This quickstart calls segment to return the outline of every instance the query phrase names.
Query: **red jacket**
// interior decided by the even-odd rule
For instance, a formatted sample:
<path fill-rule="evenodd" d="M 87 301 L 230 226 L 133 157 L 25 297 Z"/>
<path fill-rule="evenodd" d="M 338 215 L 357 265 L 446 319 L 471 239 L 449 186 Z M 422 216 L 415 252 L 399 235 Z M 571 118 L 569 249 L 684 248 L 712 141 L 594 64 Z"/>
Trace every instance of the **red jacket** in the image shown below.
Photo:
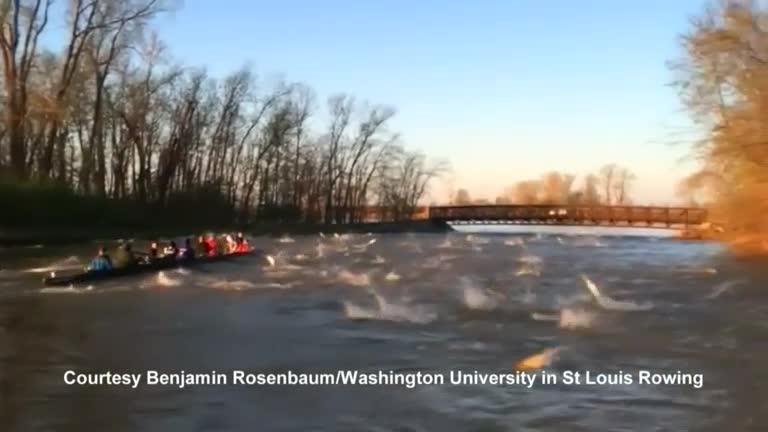
<path fill-rule="evenodd" d="M 216 245 L 214 240 L 213 239 L 209 239 L 204 241 L 205 248 L 206 250 L 206 255 L 211 256 L 215 255 L 216 251 Z"/>

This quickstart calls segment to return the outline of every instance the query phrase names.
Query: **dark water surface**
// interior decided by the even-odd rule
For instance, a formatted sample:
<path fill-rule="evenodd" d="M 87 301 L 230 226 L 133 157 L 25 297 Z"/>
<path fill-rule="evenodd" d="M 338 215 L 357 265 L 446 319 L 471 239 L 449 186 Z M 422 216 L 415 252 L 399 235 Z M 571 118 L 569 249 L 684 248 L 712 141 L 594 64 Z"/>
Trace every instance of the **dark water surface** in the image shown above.
<path fill-rule="evenodd" d="M 39 280 L 51 267 L 82 266 L 91 252 L 90 244 L 80 249 L 18 248 L 0 250 L 0 431 L 528 431 L 768 431 L 768 287 L 765 264 L 736 261 L 714 244 L 653 238 L 592 237 L 581 235 L 453 235 L 315 236 L 276 240 L 261 237 L 254 242 L 274 257 L 274 266 L 259 258 L 106 282 L 93 286 L 43 289 Z M 452 371 L 513 374 L 516 361 L 550 348 L 559 349 L 543 369 L 560 376 L 567 371 L 635 375 L 633 384 L 611 385 L 441 385 L 271 386 L 241 385 L 179 386 L 66 385 L 65 371 L 102 373 L 190 372 L 311 373 L 345 371 L 448 374 Z M 703 374 L 703 385 L 644 385 L 637 382 L 637 372 Z M 600 292 L 598 297 L 587 289 L 590 281 Z"/>

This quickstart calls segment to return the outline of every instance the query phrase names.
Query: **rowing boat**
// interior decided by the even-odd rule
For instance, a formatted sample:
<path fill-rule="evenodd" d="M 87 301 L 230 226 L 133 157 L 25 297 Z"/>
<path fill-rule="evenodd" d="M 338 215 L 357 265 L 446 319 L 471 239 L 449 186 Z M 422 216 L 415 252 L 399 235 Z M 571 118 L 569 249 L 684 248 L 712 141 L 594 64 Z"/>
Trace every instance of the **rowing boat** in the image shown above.
<path fill-rule="evenodd" d="M 135 275 L 180 267 L 191 267 L 203 264 L 224 261 L 245 256 L 251 256 L 257 253 L 255 250 L 245 252 L 237 252 L 224 255 L 220 255 L 208 257 L 198 257 L 192 260 L 184 259 L 163 259 L 147 264 L 140 264 L 130 267 L 98 272 L 87 271 L 68 275 L 57 276 L 53 273 L 48 277 L 43 279 L 44 286 L 64 286 L 79 283 L 94 282 Z"/>

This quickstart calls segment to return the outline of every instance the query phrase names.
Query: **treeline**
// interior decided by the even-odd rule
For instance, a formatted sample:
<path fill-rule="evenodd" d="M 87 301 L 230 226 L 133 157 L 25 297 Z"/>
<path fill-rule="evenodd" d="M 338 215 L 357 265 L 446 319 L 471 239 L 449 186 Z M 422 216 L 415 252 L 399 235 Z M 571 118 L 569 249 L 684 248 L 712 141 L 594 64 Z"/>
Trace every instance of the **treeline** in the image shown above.
<path fill-rule="evenodd" d="M 520 181 L 506 188 L 501 195 L 496 197 L 494 204 L 546 204 L 593 205 L 623 205 L 631 203 L 630 194 L 631 186 L 636 177 L 631 171 L 614 164 L 606 164 L 595 174 L 590 174 L 584 177 L 581 186 L 576 184 L 576 176 L 555 171 L 544 174 L 541 178 Z M 465 189 L 459 189 L 451 201 L 455 205 L 482 204 L 493 204 L 489 199 L 472 199 L 469 192 Z"/>
<path fill-rule="evenodd" d="M 724 224 L 728 233 L 737 236 L 751 237 L 759 244 L 768 232 L 768 134 L 768 49 L 768 11 L 763 3 L 750 1 L 724 1 L 709 7 L 692 21 L 691 29 L 681 38 L 681 56 L 671 64 L 679 94 L 702 136 L 693 146 L 694 156 L 703 163 L 701 169 L 681 183 L 681 193 L 690 200 L 706 203 L 711 209 L 710 213 L 713 220 Z"/>
<path fill-rule="evenodd" d="M 62 190 L 63 195 L 101 200 L 105 209 L 113 202 L 130 203 L 147 215 L 162 211 L 185 211 L 188 217 L 205 211 L 221 222 L 264 220 L 317 221 L 336 223 L 359 221 L 361 214 L 358 209 L 370 204 L 387 206 L 397 218 L 407 218 L 425 194 L 430 180 L 446 168 L 444 163 L 430 163 L 424 155 L 404 149 L 389 124 L 396 112 L 392 107 L 360 103 L 347 94 L 334 95 L 323 104 L 306 84 L 280 82 L 268 88 L 258 84 L 254 75 L 247 67 L 219 80 L 202 70 L 173 64 L 162 41 L 149 29 L 153 18 L 164 11 L 160 0 L 68 0 L 62 49 L 42 45 L 52 24 L 53 0 L 3 0 L 0 15 L 4 28 L 0 35 L 3 71 L 0 98 L 0 175 L 5 183 L 0 192 L 21 184 L 44 184 L 40 197 L 49 197 L 51 188 Z M 25 187 L 27 199 L 34 200 L 34 187 Z"/>

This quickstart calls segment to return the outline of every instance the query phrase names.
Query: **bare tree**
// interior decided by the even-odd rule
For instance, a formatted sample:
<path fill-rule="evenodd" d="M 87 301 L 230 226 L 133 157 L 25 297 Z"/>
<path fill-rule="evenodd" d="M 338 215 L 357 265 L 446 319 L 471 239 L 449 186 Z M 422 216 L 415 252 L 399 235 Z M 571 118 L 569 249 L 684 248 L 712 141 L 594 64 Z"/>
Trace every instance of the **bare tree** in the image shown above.
<path fill-rule="evenodd" d="M 614 184 L 618 169 L 619 169 L 616 164 L 607 164 L 600 168 L 598 175 L 599 182 L 603 190 L 604 203 L 607 205 L 613 205 L 612 193 L 614 189 Z"/>
<path fill-rule="evenodd" d="M 53 0 L 35 0 L 31 2 L 18 0 L 5 0 L 0 7 L 0 19 L 4 28 L 0 32 L 0 53 L 2 53 L 3 63 L 5 125 L 9 142 L 10 164 L 13 175 L 21 181 L 28 177 L 26 122 L 29 111 L 29 80 L 37 53 L 39 38 L 47 26 L 49 8 Z"/>
<path fill-rule="evenodd" d="M 461 188 L 457 190 L 456 195 L 454 199 L 454 203 L 457 205 L 467 205 L 471 204 L 472 200 L 469 191 L 466 189 Z"/>
<path fill-rule="evenodd" d="M 629 204 L 629 191 L 633 182 L 636 178 L 635 174 L 625 168 L 620 168 L 616 174 L 613 186 L 613 195 L 615 198 L 615 203 L 619 205 Z"/>
<path fill-rule="evenodd" d="M 316 106 L 311 88 L 297 83 L 279 83 L 268 89 L 249 68 L 243 68 L 218 81 L 201 70 L 167 62 L 168 51 L 155 33 L 148 31 L 152 18 L 164 9 L 159 0 L 133 0 L 119 1 L 69 0 L 62 52 L 37 47 L 47 23 L 50 0 L 5 1 L 0 9 L 4 27 L 0 40 L 4 71 L 4 90 L 0 96 L 0 170 L 9 170 L 18 180 L 56 180 L 60 186 L 80 195 L 100 197 L 99 203 L 119 198 L 140 213 L 171 208 L 170 214 L 211 214 L 212 220 L 247 222 L 266 219 L 341 222 L 362 221 L 364 208 L 378 202 L 390 206 L 391 217 L 410 217 L 428 192 L 430 183 L 446 171 L 445 165 L 405 149 L 398 134 L 388 129 L 396 109 L 383 105 L 360 106 L 351 96 L 342 94 L 329 98 L 326 111 Z M 324 132 L 313 129 L 315 115 L 329 118 Z"/>
<path fill-rule="evenodd" d="M 537 204 L 540 202 L 541 190 L 541 183 L 537 180 L 527 180 L 516 183 L 514 187 L 513 200 L 516 204 Z"/>

